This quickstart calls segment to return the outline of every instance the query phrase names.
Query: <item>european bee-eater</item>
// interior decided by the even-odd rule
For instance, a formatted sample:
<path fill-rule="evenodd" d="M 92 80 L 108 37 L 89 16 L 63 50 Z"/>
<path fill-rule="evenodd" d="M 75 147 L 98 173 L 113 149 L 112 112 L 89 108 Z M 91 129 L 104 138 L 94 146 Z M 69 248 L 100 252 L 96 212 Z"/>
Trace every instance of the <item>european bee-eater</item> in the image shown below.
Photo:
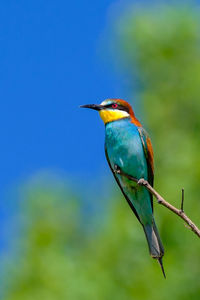
<path fill-rule="evenodd" d="M 164 254 L 164 250 L 155 222 L 153 214 L 153 203 L 152 194 L 143 186 L 141 186 L 124 176 L 123 173 L 138 179 L 143 178 L 149 182 L 153 187 L 154 173 L 154 166 L 153 151 L 151 141 L 147 133 L 144 129 L 141 124 L 136 118 L 132 108 L 129 103 L 121 99 L 107 99 L 100 104 L 101 105 L 92 104 L 80 106 L 80 107 L 93 109 L 99 111 L 100 116 L 105 124 L 105 152 L 108 163 L 115 178 L 123 194 L 132 210 L 143 227 L 148 244 L 150 254 L 153 258 L 157 259 L 161 266 L 164 278 L 165 274 L 162 262 L 162 258 Z M 122 174 L 120 172 L 116 172 L 116 169 L 121 170 Z"/>

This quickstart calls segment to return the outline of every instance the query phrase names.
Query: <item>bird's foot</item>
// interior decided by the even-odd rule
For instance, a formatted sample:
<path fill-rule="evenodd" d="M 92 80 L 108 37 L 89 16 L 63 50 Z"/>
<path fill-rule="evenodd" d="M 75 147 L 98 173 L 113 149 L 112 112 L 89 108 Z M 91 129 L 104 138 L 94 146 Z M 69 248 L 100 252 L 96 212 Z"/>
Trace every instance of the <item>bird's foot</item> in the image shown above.
<path fill-rule="evenodd" d="M 121 170 L 119 166 L 115 164 L 114 167 L 114 173 L 117 174 L 121 174 Z"/>
<path fill-rule="evenodd" d="M 140 178 L 137 182 L 138 185 L 144 186 L 148 183 L 147 182 L 144 178 Z"/>

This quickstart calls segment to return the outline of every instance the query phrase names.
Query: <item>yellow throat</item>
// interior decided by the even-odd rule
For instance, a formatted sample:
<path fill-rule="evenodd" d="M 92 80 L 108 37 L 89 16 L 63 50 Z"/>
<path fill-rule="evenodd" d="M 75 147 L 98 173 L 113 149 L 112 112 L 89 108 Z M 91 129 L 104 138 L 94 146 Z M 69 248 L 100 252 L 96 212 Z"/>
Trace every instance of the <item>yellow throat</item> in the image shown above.
<path fill-rule="evenodd" d="M 130 116 L 126 111 L 118 110 L 106 109 L 104 110 L 105 109 L 99 111 L 99 113 L 101 118 L 105 124 L 110 122 L 118 120 L 123 118 L 130 117 Z"/>

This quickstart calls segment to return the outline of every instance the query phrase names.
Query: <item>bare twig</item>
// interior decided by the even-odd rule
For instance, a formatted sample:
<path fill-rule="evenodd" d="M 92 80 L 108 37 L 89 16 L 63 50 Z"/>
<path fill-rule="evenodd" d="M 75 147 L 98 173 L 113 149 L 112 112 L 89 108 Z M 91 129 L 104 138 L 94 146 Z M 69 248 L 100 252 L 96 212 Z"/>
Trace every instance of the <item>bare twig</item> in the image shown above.
<path fill-rule="evenodd" d="M 135 182 L 139 185 L 143 186 L 153 195 L 154 195 L 158 202 L 160 204 L 164 206 L 173 212 L 185 221 L 191 230 L 199 237 L 200 237 L 200 230 L 189 218 L 184 212 L 183 210 L 184 198 L 184 189 L 182 189 L 182 197 L 181 208 L 180 210 L 175 207 L 166 201 L 146 180 L 142 178 L 138 180 L 138 179 L 132 176 L 125 173 L 117 166 L 115 166 L 115 173 L 119 174 Z"/>

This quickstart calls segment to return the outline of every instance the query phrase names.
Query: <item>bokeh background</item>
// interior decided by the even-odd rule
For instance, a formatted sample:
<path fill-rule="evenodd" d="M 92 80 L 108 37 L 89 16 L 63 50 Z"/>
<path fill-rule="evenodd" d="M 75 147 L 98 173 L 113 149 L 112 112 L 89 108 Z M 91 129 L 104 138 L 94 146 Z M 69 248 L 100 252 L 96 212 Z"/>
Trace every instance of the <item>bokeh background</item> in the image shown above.
<path fill-rule="evenodd" d="M 167 280 L 164 280 L 158 264 L 150 258 L 143 231 L 120 192 L 108 168 L 104 154 L 104 127 L 96 112 L 78 109 L 81 104 L 98 103 L 107 98 L 123 98 L 131 102 L 138 117 L 150 134 L 154 146 L 155 158 L 155 188 L 171 203 L 180 208 L 181 188 L 185 188 L 185 211 L 196 224 L 200 226 L 200 204 L 199 197 L 200 163 L 200 9 L 198 1 L 74 1 L 21 1 L 8 0 L 0 2 L 0 38 L 1 42 L 0 61 L 1 65 L 0 80 L 1 107 L 0 112 L 1 136 L 0 177 L 0 298 L 4 300 L 50 300 L 131 299 L 138 300 L 164 299 L 200 299 L 200 244 L 199 240 L 183 223 L 178 217 L 155 203 L 155 215 L 166 252 L 164 259 Z"/>

